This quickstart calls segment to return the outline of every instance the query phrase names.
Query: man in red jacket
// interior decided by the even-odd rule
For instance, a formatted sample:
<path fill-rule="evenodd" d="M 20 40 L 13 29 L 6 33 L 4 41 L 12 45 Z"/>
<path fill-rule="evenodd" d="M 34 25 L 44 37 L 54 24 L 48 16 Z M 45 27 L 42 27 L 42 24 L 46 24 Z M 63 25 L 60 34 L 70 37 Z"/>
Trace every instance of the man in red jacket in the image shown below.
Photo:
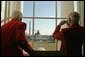
<path fill-rule="evenodd" d="M 22 13 L 18 11 L 14 11 L 13 15 L 12 16 L 12 20 L 9 22 L 5 24 L 1 27 L 1 56 L 23 56 L 23 50 L 24 50 L 28 53 L 30 54 L 34 51 L 33 50 L 31 46 L 26 39 L 25 36 L 26 24 L 22 22 L 21 23 L 22 17 Z"/>
<path fill-rule="evenodd" d="M 80 17 L 79 13 L 75 12 L 71 12 L 68 17 L 68 21 L 61 21 L 60 23 L 56 28 L 53 34 L 53 36 L 56 40 L 57 39 L 61 41 L 61 51 L 62 51 L 66 54 L 64 55 L 71 56 L 81 56 L 82 54 L 82 45 L 84 41 L 83 38 L 84 40 L 84 27 L 82 27 L 78 24 L 79 22 Z M 66 24 L 70 27 L 69 28 L 65 28 L 60 31 L 61 26 L 64 24 L 66 23 L 68 23 Z"/>

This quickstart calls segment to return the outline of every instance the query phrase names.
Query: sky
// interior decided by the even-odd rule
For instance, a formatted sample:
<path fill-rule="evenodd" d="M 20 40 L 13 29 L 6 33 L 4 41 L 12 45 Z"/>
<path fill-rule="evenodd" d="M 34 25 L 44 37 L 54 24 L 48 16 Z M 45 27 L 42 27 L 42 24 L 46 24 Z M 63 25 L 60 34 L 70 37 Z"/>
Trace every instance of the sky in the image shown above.
<path fill-rule="evenodd" d="M 36 1 L 35 4 L 35 17 L 55 17 L 55 13 L 56 15 L 55 10 L 55 1 Z M 52 35 L 53 31 L 54 33 L 55 27 L 55 19 L 35 19 L 34 23 L 35 21 L 34 26 L 34 33 L 35 31 L 35 34 L 38 29 L 40 33 L 42 35 Z M 33 17 L 33 1 L 24 1 L 23 8 L 23 16 L 26 17 Z M 25 19 L 24 17 L 23 22 L 25 22 L 27 24 L 26 33 L 29 34 L 29 23 L 31 20 L 31 35 L 32 33 L 32 19 Z M 60 17 L 61 16 L 61 12 L 60 9 L 61 11 L 61 6 L 60 8 L 61 4 L 62 3 L 58 2 L 57 9 L 57 17 Z"/>

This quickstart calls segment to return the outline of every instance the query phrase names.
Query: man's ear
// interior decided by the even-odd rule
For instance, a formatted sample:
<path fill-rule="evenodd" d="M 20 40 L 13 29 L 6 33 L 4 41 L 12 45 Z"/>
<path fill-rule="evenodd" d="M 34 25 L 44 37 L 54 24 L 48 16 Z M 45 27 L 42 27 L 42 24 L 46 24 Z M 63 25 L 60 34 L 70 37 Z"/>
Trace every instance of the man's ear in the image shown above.
<path fill-rule="evenodd" d="M 22 18 L 20 18 L 20 21 L 22 21 Z"/>
<path fill-rule="evenodd" d="M 71 18 L 69 18 L 69 22 L 71 22 Z"/>

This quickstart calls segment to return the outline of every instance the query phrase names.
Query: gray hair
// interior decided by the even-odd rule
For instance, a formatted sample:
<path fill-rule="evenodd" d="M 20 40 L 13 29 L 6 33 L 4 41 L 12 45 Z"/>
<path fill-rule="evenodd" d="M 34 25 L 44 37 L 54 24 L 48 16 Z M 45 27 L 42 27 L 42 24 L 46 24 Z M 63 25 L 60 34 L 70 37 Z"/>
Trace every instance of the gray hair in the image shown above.
<path fill-rule="evenodd" d="M 21 12 L 16 10 L 16 12 L 15 10 L 12 14 L 12 19 L 21 19 L 22 17 L 22 13 Z"/>
<path fill-rule="evenodd" d="M 70 18 L 73 23 L 78 23 L 80 19 L 80 14 L 77 12 L 71 12 L 69 15 Z"/>

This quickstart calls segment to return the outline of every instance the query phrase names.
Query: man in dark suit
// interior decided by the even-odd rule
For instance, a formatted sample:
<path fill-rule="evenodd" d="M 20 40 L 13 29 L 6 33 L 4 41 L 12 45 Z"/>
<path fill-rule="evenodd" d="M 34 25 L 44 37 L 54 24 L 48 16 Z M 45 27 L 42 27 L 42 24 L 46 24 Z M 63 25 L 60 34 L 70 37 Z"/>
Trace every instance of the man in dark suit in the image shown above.
<path fill-rule="evenodd" d="M 23 56 L 23 51 L 24 49 L 27 53 L 31 54 L 33 51 L 32 47 L 31 46 L 26 39 L 25 36 L 26 24 L 22 22 L 21 23 L 22 17 L 22 13 L 18 11 L 14 11 L 14 13 L 12 15 L 12 20 L 9 22 L 5 24 L 1 27 L 1 56 Z"/>
<path fill-rule="evenodd" d="M 84 40 L 84 27 L 83 27 L 78 24 L 79 22 L 80 16 L 78 12 L 71 12 L 68 17 L 68 20 L 66 21 L 61 21 L 60 23 L 56 28 L 53 34 L 53 36 L 56 40 L 57 39 L 61 41 L 61 51 L 62 51 L 66 54 L 64 55 L 71 56 L 81 56 L 82 54 L 82 45 L 84 42 L 83 38 Z M 61 26 L 66 23 L 69 27 L 70 28 L 65 28 L 60 31 Z"/>

